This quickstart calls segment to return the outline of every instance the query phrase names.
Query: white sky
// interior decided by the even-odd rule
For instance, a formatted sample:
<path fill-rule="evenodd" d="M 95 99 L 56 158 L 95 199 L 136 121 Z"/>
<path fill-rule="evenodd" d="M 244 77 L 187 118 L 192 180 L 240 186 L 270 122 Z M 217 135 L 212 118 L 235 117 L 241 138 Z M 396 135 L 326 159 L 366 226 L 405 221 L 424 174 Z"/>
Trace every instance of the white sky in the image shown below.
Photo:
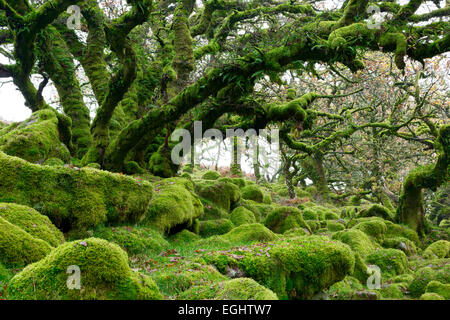
<path fill-rule="evenodd" d="M 8 79 L 0 79 L 0 120 L 13 121 L 22 121 L 28 118 L 31 114 L 31 110 L 24 104 L 25 100 L 14 84 Z M 55 92 L 54 87 L 49 84 L 44 90 L 44 98 L 49 103 L 55 99 Z M 430 2 L 428 2 L 419 8 L 418 13 L 422 13 L 437 8 Z M 335 7 L 343 0 L 325 0 L 324 3 L 327 8 Z M 0 63 L 5 64 L 10 64 L 11 62 L 7 58 L 0 54 Z M 402 4 L 402 5 L 408 2 L 407 0 L 399 0 L 398 3 Z M 445 0 L 441 0 L 441 6 L 445 5 Z M 39 83 L 38 79 L 32 79 L 35 80 L 36 87 Z"/>

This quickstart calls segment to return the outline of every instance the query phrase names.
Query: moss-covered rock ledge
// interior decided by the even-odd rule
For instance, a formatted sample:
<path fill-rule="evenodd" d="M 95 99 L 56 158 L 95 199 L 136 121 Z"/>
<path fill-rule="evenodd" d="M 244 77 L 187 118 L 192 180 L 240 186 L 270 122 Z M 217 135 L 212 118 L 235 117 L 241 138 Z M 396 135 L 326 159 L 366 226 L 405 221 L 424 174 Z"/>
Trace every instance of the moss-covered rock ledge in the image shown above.
<path fill-rule="evenodd" d="M 60 229 L 65 232 L 70 231 L 77 234 L 81 234 L 89 228 L 106 223 L 138 222 L 145 214 L 153 193 L 152 185 L 148 182 L 119 174 L 115 174 L 90 168 L 79 168 L 71 166 L 61 167 L 44 166 L 33 164 L 19 158 L 9 156 L 0 151 L 0 202 L 15 203 L 30 206 L 46 216 Z"/>

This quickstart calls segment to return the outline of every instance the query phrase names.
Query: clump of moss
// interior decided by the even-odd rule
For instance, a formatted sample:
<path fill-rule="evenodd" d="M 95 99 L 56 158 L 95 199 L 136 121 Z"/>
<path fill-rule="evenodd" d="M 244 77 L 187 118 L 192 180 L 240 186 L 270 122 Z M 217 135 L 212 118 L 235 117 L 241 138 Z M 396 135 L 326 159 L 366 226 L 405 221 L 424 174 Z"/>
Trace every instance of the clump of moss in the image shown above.
<path fill-rule="evenodd" d="M 366 257 L 366 263 L 378 266 L 382 270 L 382 275 L 386 275 L 389 277 L 409 272 L 408 271 L 408 263 L 406 255 L 400 250 L 394 249 L 380 249 L 375 252 L 371 254 Z"/>
<path fill-rule="evenodd" d="M 240 248 L 236 248 L 218 253 L 213 252 L 203 256 L 207 261 L 215 265 L 221 272 L 226 273 L 227 269 L 231 268 L 237 272 L 253 279 L 259 283 L 275 292 L 280 299 L 307 299 L 324 290 L 336 282 L 340 281 L 353 272 L 354 264 L 354 256 L 349 247 L 339 242 L 331 241 L 325 237 L 313 236 L 288 238 L 263 245 L 257 244 Z"/>
<path fill-rule="evenodd" d="M 221 237 L 233 243 L 258 242 L 265 242 L 272 241 L 278 239 L 278 236 L 268 229 L 261 224 L 257 223 L 250 224 L 245 224 L 235 228 L 230 231 Z"/>
<path fill-rule="evenodd" d="M 387 229 L 387 228 L 386 224 L 382 221 L 376 220 L 373 220 L 369 221 L 364 221 L 360 222 L 355 226 L 352 228 L 357 229 L 362 231 L 368 235 L 373 239 L 379 243 L 383 243 Z"/>
<path fill-rule="evenodd" d="M 219 172 L 211 170 L 209 170 L 202 175 L 202 179 L 209 180 L 216 180 L 220 178 L 221 176 L 221 174 Z"/>
<path fill-rule="evenodd" d="M 383 299 L 387 300 L 400 299 L 404 298 L 405 294 L 407 290 L 407 284 L 401 283 L 392 283 L 388 284 L 384 284 L 381 286 L 380 293 Z"/>
<path fill-rule="evenodd" d="M 361 257 L 365 257 L 370 254 L 374 252 L 379 246 L 373 243 L 369 237 L 363 232 L 359 230 L 353 229 L 349 229 L 351 230 L 347 230 L 336 232 L 338 233 L 333 234 L 332 239 L 340 241 L 350 246 L 353 250 L 361 255 Z"/>
<path fill-rule="evenodd" d="M 433 280 L 429 282 L 426 288 L 426 293 L 433 293 L 437 294 L 441 296 L 446 300 L 450 300 L 450 284 L 444 284 L 438 281 Z"/>
<path fill-rule="evenodd" d="M 392 237 L 390 238 L 386 238 L 383 243 L 383 247 L 388 248 L 398 249 L 403 251 L 407 256 L 410 256 L 416 254 L 417 250 L 417 248 L 413 241 L 410 240 L 403 237 Z"/>
<path fill-rule="evenodd" d="M 41 214 L 32 208 L 26 206 L 10 203 L 0 203 L 0 216 L 9 222 L 19 227 L 34 237 L 48 242 L 51 246 L 56 247 L 64 242 L 64 237 L 61 231 L 52 224 L 48 217 Z"/>
<path fill-rule="evenodd" d="M 252 279 L 246 278 L 237 278 L 226 281 L 210 286 L 205 285 L 193 287 L 181 295 L 181 298 L 192 299 L 196 300 L 203 299 L 226 300 L 279 300 L 275 293 L 261 285 Z"/>
<path fill-rule="evenodd" d="M 264 225 L 273 231 L 281 234 L 290 229 L 295 228 L 306 228 L 311 234 L 311 230 L 309 226 L 303 219 L 302 214 L 300 210 L 294 207 L 290 207 L 286 206 L 277 208 L 268 215 L 264 221 Z"/>
<path fill-rule="evenodd" d="M 434 280 L 443 283 L 450 283 L 450 264 L 445 264 L 444 266 L 440 267 L 436 271 L 431 267 L 424 267 L 417 270 L 414 274 L 414 279 L 410 283 L 408 287 L 409 292 L 412 297 L 417 298 L 424 294 L 426 290 L 427 284 Z"/>
<path fill-rule="evenodd" d="M 195 259 L 192 261 L 185 261 L 168 266 L 153 273 L 152 277 L 155 281 L 163 294 L 167 297 L 174 299 L 192 299 L 194 293 L 190 289 L 197 286 L 205 286 L 212 287 L 221 282 L 229 279 L 221 274 L 212 266 L 207 264 L 201 259 Z"/>
<path fill-rule="evenodd" d="M 48 159 L 44 161 L 43 165 L 54 166 L 62 166 L 64 165 L 64 161 L 60 159 L 56 158 L 48 158 Z"/>
<path fill-rule="evenodd" d="M 134 161 L 128 161 L 127 163 L 126 161 L 124 168 L 126 173 L 130 175 L 137 174 L 144 174 L 145 172 L 145 170 L 144 169 L 140 167 L 138 163 Z"/>
<path fill-rule="evenodd" d="M 450 253 L 450 242 L 445 240 L 440 240 L 431 244 L 427 247 L 423 253 L 423 257 L 427 259 L 444 258 L 448 258 Z"/>
<path fill-rule="evenodd" d="M 335 283 L 327 290 L 328 295 L 331 300 L 352 300 L 355 295 L 357 291 L 364 289 L 363 285 L 355 278 L 351 276 L 346 276 L 343 280 Z"/>
<path fill-rule="evenodd" d="M 7 267 L 22 267 L 28 264 L 39 260 L 45 257 L 52 249 L 49 243 L 41 239 L 34 237 L 19 227 L 9 222 L 0 216 L 0 262 Z"/>
<path fill-rule="evenodd" d="M 58 119 L 55 112 L 50 109 L 45 109 L 32 114 L 30 118 L 19 124 L 15 125 L 13 129 L 0 136 L 0 150 L 10 155 L 19 157 L 33 163 L 37 163 L 41 164 L 49 158 L 56 158 L 60 159 L 66 163 L 70 162 L 70 153 L 66 146 L 60 141 L 58 126 Z"/>
<path fill-rule="evenodd" d="M 248 185 L 244 187 L 243 187 L 241 191 L 242 191 L 242 197 L 243 199 L 252 200 L 259 203 L 263 203 L 264 195 L 260 188 L 258 186 L 254 185 Z"/>
<path fill-rule="evenodd" d="M 230 216 L 230 220 L 232 221 L 235 226 L 239 226 L 243 224 L 250 223 L 255 223 L 256 221 L 255 216 L 252 211 L 249 210 L 242 206 L 235 208 L 232 212 Z"/>
<path fill-rule="evenodd" d="M 307 220 L 311 220 L 318 221 L 319 219 L 319 217 L 317 213 L 313 210 L 309 208 L 307 208 L 302 211 L 302 213 L 303 219 Z"/>
<path fill-rule="evenodd" d="M 90 163 L 85 166 L 85 167 L 94 169 L 101 170 L 101 168 L 100 164 L 96 163 Z"/>
<path fill-rule="evenodd" d="M 374 204 L 367 208 L 363 208 L 359 213 L 358 217 L 379 217 L 385 220 L 393 221 L 393 215 L 390 211 L 390 210 L 383 206 L 378 204 Z"/>
<path fill-rule="evenodd" d="M 207 237 L 215 235 L 220 235 L 224 234 L 228 232 L 234 228 L 234 224 L 228 219 L 218 219 L 214 220 L 200 221 L 200 227 L 199 234 L 203 237 Z"/>
<path fill-rule="evenodd" d="M 241 197 L 241 193 L 238 187 L 234 184 L 230 182 L 224 181 L 200 181 L 195 184 L 196 191 L 201 198 L 205 199 L 210 201 L 217 206 L 229 212 L 235 208 Z"/>
<path fill-rule="evenodd" d="M 269 204 L 269 205 L 273 202 L 272 197 L 268 194 L 264 194 L 263 201 L 261 201 L 265 204 Z"/>
<path fill-rule="evenodd" d="M 168 232 L 175 227 L 181 227 L 179 226 L 189 227 L 193 225 L 196 219 L 203 215 L 203 206 L 199 198 L 195 193 L 192 181 L 182 178 L 165 179 L 156 184 L 154 190 L 154 196 L 151 201 L 144 219 L 140 223 L 146 226 L 150 226 L 162 232 Z"/>
<path fill-rule="evenodd" d="M 28 266 L 24 270 L 13 277 L 8 285 L 8 297 L 12 299 L 46 300 L 57 299 L 100 299 L 161 299 L 162 297 L 156 285 L 152 279 L 132 271 L 128 264 L 128 255 L 118 246 L 101 239 L 90 238 L 66 243 L 54 250 L 42 260 Z M 69 289 L 67 284 L 68 278 L 67 270 L 71 266 L 78 266 L 80 271 L 80 280 L 81 290 Z"/>
<path fill-rule="evenodd" d="M 94 237 L 104 239 L 118 245 L 130 255 L 143 254 L 158 254 L 168 247 L 168 243 L 160 232 L 147 227 L 137 226 L 121 226 L 117 227 L 101 227 L 94 230 Z"/>
<path fill-rule="evenodd" d="M 420 245 L 420 241 L 417 232 L 406 226 L 398 224 L 388 221 L 385 220 L 384 222 L 387 226 L 386 237 L 404 237 L 412 241 L 417 245 Z"/>
<path fill-rule="evenodd" d="M 114 223 L 137 222 L 145 213 L 152 195 L 152 187 L 148 182 L 126 176 L 88 168 L 66 167 L 53 167 L 31 164 L 21 159 L 8 156 L 0 151 L 0 202 L 11 202 L 29 206 L 34 208 L 42 214 L 48 216 L 55 225 L 64 232 L 71 232 L 75 234 L 83 234 L 86 230 L 104 223 Z"/>
<path fill-rule="evenodd" d="M 310 234 L 306 229 L 302 228 L 294 228 L 286 231 L 283 235 L 287 237 L 294 237 L 310 235 Z"/>
<path fill-rule="evenodd" d="M 170 237 L 170 242 L 175 244 L 192 243 L 201 239 L 199 235 L 192 232 L 186 229 L 185 229 Z"/>
<path fill-rule="evenodd" d="M 420 296 L 420 300 L 447 300 L 438 294 L 434 293 L 433 293 L 425 293 Z"/>
<path fill-rule="evenodd" d="M 332 232 L 341 231 L 345 229 L 345 226 L 340 222 L 331 220 L 327 220 L 329 221 L 326 221 L 327 225 L 327 229 Z"/>

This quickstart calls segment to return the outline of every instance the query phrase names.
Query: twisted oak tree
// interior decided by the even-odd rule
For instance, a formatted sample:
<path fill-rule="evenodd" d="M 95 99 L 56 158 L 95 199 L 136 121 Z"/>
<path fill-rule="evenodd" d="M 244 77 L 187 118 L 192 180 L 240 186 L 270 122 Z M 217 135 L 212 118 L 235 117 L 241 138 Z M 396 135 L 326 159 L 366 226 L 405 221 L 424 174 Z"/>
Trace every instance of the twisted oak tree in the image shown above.
<path fill-rule="evenodd" d="M 398 70 L 404 69 L 406 57 L 420 62 L 448 51 L 450 42 L 448 17 L 450 12 L 449 5 L 424 14 L 415 13 L 424 0 L 411 0 L 404 6 L 391 2 L 382 2 L 379 6 L 387 15 L 380 28 L 370 29 L 366 21 L 369 0 L 348 0 L 335 10 L 320 10 L 313 2 L 258 0 L 248 3 L 230 0 L 207 0 L 198 8 L 193 0 L 129 0 L 122 10 L 110 10 L 99 0 L 49 0 L 40 5 L 24 0 L 0 0 L 0 45 L 13 44 L 13 50 L 10 54 L 14 64 L 0 66 L 0 78 L 11 78 L 25 98 L 26 104 L 33 112 L 50 107 L 41 94 L 50 79 L 54 83 L 63 112 L 57 112 L 61 139 L 83 164 L 98 163 L 106 170 L 122 172 L 131 161 L 162 177 L 174 175 L 178 167 L 170 162 L 170 136 L 175 128 L 193 129 L 194 121 L 203 120 L 203 130 L 214 127 L 223 115 L 236 115 L 234 123 L 227 123 L 227 127 L 236 127 L 261 129 L 272 123 L 303 124 L 312 112 L 308 108 L 315 100 L 330 97 L 317 92 L 311 92 L 290 101 L 263 103 L 255 98 L 255 91 L 260 80 L 267 75 L 274 84 L 280 81 L 280 76 L 286 71 L 321 63 L 331 65 L 341 63 L 354 73 L 365 68 L 359 57 L 366 51 L 380 51 L 392 53 Z M 299 144 L 283 131 L 284 139 L 290 147 L 314 154 L 333 141 L 349 135 L 362 127 L 352 126 L 346 130 L 337 132 L 314 147 Z M 82 30 L 73 30 L 67 27 L 67 7 L 74 4 L 81 8 Z M 98 106 L 93 120 L 85 101 L 86 85 L 91 89 Z M 40 74 L 44 79 L 37 89 L 31 81 L 32 74 Z M 391 124 L 372 123 L 365 125 L 395 131 Z M 80 67 L 88 80 L 84 84 L 75 73 Z"/>

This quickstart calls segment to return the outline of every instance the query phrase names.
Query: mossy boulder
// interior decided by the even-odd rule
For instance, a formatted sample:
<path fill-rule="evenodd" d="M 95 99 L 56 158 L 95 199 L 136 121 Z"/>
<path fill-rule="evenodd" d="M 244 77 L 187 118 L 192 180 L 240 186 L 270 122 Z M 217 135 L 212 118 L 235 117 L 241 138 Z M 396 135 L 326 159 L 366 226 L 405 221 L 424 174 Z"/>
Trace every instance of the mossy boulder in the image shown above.
<path fill-rule="evenodd" d="M 295 228 L 306 228 L 310 233 L 311 231 L 309 226 L 303 219 L 301 211 L 294 207 L 286 206 L 284 207 L 279 207 L 274 210 L 266 217 L 264 221 L 264 225 L 273 231 L 281 234 L 290 229 Z"/>
<path fill-rule="evenodd" d="M 46 160 L 45 160 L 43 164 L 43 165 L 54 166 L 62 166 L 64 165 L 64 161 L 60 159 L 56 158 L 50 158 Z"/>
<path fill-rule="evenodd" d="M 406 273 L 408 272 L 408 263 L 407 258 L 404 252 L 400 250 L 394 249 L 380 249 L 375 252 L 371 254 L 366 257 L 366 263 L 369 264 L 378 266 L 381 269 L 382 275 L 386 275 L 388 277 Z"/>
<path fill-rule="evenodd" d="M 26 206 L 10 203 L 0 203 L 0 217 L 19 227 L 34 237 L 45 241 L 54 247 L 58 246 L 64 242 L 64 237 L 62 232 L 52 224 L 49 218 L 41 214 L 32 208 Z"/>
<path fill-rule="evenodd" d="M 338 221 L 328 220 L 326 221 L 327 225 L 327 230 L 331 232 L 341 231 L 345 229 L 345 228 L 344 224 Z"/>
<path fill-rule="evenodd" d="M 450 242 L 445 240 L 440 240 L 431 244 L 425 249 L 423 253 L 423 257 L 427 259 L 446 258 L 448 258 L 450 253 Z"/>
<path fill-rule="evenodd" d="M 220 172 L 209 170 L 202 175 L 202 179 L 209 180 L 216 180 L 220 178 L 221 176 Z"/>
<path fill-rule="evenodd" d="M 424 293 L 424 294 L 420 296 L 420 300 L 447 300 L 438 294 L 434 293 Z"/>
<path fill-rule="evenodd" d="M 446 264 L 435 269 L 431 267 L 427 266 L 419 269 L 414 273 L 414 279 L 409 283 L 408 290 L 411 296 L 415 298 L 419 298 L 423 294 L 425 293 L 427 285 L 433 280 L 438 281 L 442 283 L 449 284 L 450 282 L 450 264 Z"/>
<path fill-rule="evenodd" d="M 214 220 L 200 221 L 200 227 L 199 232 L 200 236 L 205 237 L 207 237 L 215 235 L 220 235 L 224 234 L 228 232 L 234 228 L 234 224 L 228 219 L 218 219 Z"/>
<path fill-rule="evenodd" d="M 103 239 L 118 245 L 130 255 L 143 254 L 158 254 L 168 247 L 168 243 L 160 232 L 147 227 L 137 226 L 121 226 L 117 227 L 101 227 L 94 230 L 94 237 Z"/>
<path fill-rule="evenodd" d="M 255 280 L 262 285 L 276 293 L 280 299 L 307 299 L 324 290 L 336 282 L 340 281 L 353 272 L 354 264 L 354 255 L 348 246 L 339 242 L 329 240 L 329 238 L 316 236 L 288 238 L 263 245 L 259 244 L 232 249 L 218 253 L 211 253 L 204 256 L 207 261 L 215 265 L 222 273 L 226 273 L 228 268 L 234 269 L 236 274 L 242 274 Z"/>
<path fill-rule="evenodd" d="M 202 198 L 210 201 L 217 206 L 229 212 L 236 207 L 241 197 L 241 193 L 238 187 L 234 184 L 230 182 L 226 181 L 205 181 L 204 180 L 196 182 L 195 187 L 197 194 Z"/>
<path fill-rule="evenodd" d="M 384 220 L 386 221 L 382 221 L 387 225 L 386 237 L 403 237 L 408 239 L 412 241 L 418 246 L 421 244 L 417 232 L 407 226 L 399 224 L 396 224 L 392 222 L 388 221 Z"/>
<path fill-rule="evenodd" d="M 262 203 L 264 198 L 264 195 L 260 188 L 256 185 L 247 185 L 241 189 L 242 193 L 242 197 L 243 199 L 252 200 L 259 203 Z"/>
<path fill-rule="evenodd" d="M 240 226 L 233 229 L 221 237 L 233 243 L 256 242 L 267 242 L 275 240 L 280 238 L 270 230 L 265 227 L 261 224 L 257 223 L 250 224 L 244 224 Z"/>
<path fill-rule="evenodd" d="M 16 157 L 12 157 L 0 152 L 0 202 L 16 203 L 31 207 L 48 217 L 58 228 L 64 232 L 72 231 L 73 233 L 82 234 L 88 229 L 104 223 L 124 223 L 129 222 L 133 223 L 139 221 L 144 215 L 152 196 L 152 187 L 148 182 L 126 176 L 88 168 L 64 167 L 57 167 L 43 166 L 32 164 Z"/>
<path fill-rule="evenodd" d="M 0 150 L 11 156 L 17 156 L 30 162 L 42 164 L 49 158 L 56 158 L 60 159 L 66 163 L 70 162 L 70 153 L 66 146 L 60 140 L 58 125 L 58 119 L 54 110 L 49 109 L 45 109 L 32 114 L 30 118 L 16 125 L 12 126 L 8 132 L 0 136 Z"/>
<path fill-rule="evenodd" d="M 371 240 L 365 233 L 360 230 L 354 229 L 345 230 L 334 233 L 332 237 L 333 240 L 338 240 L 350 246 L 352 250 L 360 254 L 363 258 L 370 254 L 374 252 L 378 246 L 373 242 Z"/>
<path fill-rule="evenodd" d="M 199 235 L 192 232 L 186 229 L 185 229 L 170 237 L 170 242 L 174 244 L 178 244 L 191 243 L 195 242 L 201 239 Z"/>
<path fill-rule="evenodd" d="M 128 256 L 120 247 L 101 239 L 90 238 L 66 243 L 58 247 L 43 259 L 26 267 L 23 271 L 15 275 L 11 280 L 8 287 L 8 298 L 13 299 L 41 300 L 66 299 L 76 300 L 109 299 L 161 299 L 162 297 L 156 284 L 150 277 L 139 274 L 131 270 L 128 264 Z M 71 266 L 77 266 L 80 271 L 80 289 L 69 289 L 67 277 L 71 276 L 67 272 Z"/>
<path fill-rule="evenodd" d="M 9 222 L 0 216 L 0 263 L 7 267 L 22 267 L 28 264 L 39 260 L 45 257 L 52 249 L 49 243 L 33 236 L 21 228 Z"/>
<path fill-rule="evenodd" d="M 197 300 L 203 300 L 207 299 L 218 300 L 279 300 L 275 293 L 261 285 L 252 279 L 248 278 L 237 278 L 235 279 L 209 285 L 195 286 L 186 291 L 181 295 L 180 299 Z"/>
<path fill-rule="evenodd" d="M 446 300 L 450 300 L 450 284 L 445 284 L 434 280 L 429 282 L 426 288 L 426 293 L 433 293 L 437 294 L 441 296 Z"/>
<path fill-rule="evenodd" d="M 330 300 L 352 300 L 358 291 L 363 290 L 364 286 L 359 282 L 359 280 L 351 276 L 347 276 L 342 280 L 333 284 L 327 291 Z"/>
<path fill-rule="evenodd" d="M 403 251 L 407 256 L 410 256 L 416 254 L 417 250 L 417 248 L 414 242 L 406 238 L 402 237 L 392 237 L 390 238 L 386 238 L 383 243 L 383 247 L 388 248 L 398 249 Z"/>
<path fill-rule="evenodd" d="M 362 231 L 368 235 L 373 239 L 380 244 L 383 243 L 387 230 L 387 226 L 386 225 L 383 221 L 377 220 L 372 220 L 370 221 L 363 221 L 359 223 L 355 226 L 352 228 Z"/>
<path fill-rule="evenodd" d="M 256 221 L 255 216 L 252 211 L 249 210 L 242 206 L 235 208 L 232 212 L 230 216 L 230 220 L 232 221 L 235 226 L 239 226 L 243 224 L 250 223 L 255 223 Z"/>
<path fill-rule="evenodd" d="M 163 232 L 168 232 L 175 227 L 179 228 L 183 227 L 188 228 L 194 225 L 195 220 L 203 215 L 203 206 L 199 198 L 194 191 L 194 186 L 192 181 L 182 178 L 169 178 L 156 183 L 154 190 L 154 195 L 151 201 L 146 214 L 140 224 L 154 228 Z"/>
<path fill-rule="evenodd" d="M 380 293 L 384 301 L 385 300 L 392 300 L 403 299 L 407 291 L 407 287 L 408 285 L 404 283 L 387 283 L 382 285 L 381 286 Z"/>
<path fill-rule="evenodd" d="M 379 217 L 385 220 L 393 221 L 393 215 L 389 209 L 381 205 L 377 204 L 374 204 L 370 206 L 365 208 L 364 208 L 359 212 L 358 217 Z"/>

